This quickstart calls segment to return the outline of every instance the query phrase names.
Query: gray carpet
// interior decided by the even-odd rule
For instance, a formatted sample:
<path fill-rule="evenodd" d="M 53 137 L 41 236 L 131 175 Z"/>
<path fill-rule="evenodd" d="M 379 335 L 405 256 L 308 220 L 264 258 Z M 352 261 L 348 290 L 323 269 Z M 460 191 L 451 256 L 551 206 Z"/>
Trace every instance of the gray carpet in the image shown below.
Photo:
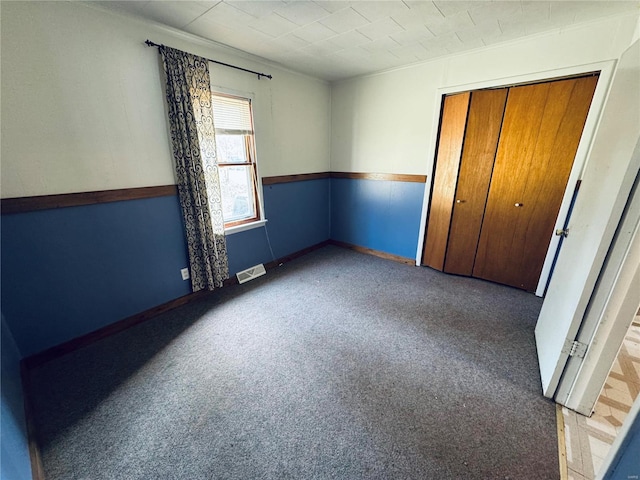
<path fill-rule="evenodd" d="M 32 377 L 36 422 L 47 480 L 67 479 L 559 479 L 554 404 L 542 397 L 532 330 L 542 301 L 525 292 L 474 279 L 445 275 L 426 268 L 411 267 L 335 247 L 326 247 L 282 266 L 259 279 L 225 289 L 36 369 Z"/>

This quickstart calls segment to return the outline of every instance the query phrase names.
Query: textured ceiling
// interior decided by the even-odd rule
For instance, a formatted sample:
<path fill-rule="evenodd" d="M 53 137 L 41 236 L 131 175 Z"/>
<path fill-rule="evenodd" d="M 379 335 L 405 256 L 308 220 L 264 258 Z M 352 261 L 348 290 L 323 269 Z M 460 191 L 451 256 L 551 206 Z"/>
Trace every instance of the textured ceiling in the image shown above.
<path fill-rule="evenodd" d="M 270 1 L 225 0 L 221 1 L 106 1 L 92 2 L 107 8 L 146 18 L 244 51 L 283 65 L 288 68 L 331 81 L 401 66 L 498 43 L 625 12 L 638 12 L 639 1 L 480 1 L 431 1 L 397 0 L 358 1 L 318 0 Z"/>

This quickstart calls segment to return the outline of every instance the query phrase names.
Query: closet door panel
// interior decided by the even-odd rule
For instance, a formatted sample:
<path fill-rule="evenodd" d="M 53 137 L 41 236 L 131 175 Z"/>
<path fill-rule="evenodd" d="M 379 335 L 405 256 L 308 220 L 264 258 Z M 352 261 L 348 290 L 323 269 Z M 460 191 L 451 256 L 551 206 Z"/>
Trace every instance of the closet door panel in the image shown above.
<path fill-rule="evenodd" d="M 423 252 L 423 264 L 439 270 L 443 270 L 445 254 L 449 235 L 449 230 L 460 161 L 470 96 L 469 92 L 444 97 L 437 155 L 426 236 Z"/>
<path fill-rule="evenodd" d="M 510 88 L 482 229 L 473 272 L 474 276 L 532 291 L 536 288 L 560 206 L 597 81 L 595 76 Z"/>
<path fill-rule="evenodd" d="M 471 276 L 472 272 L 494 163 L 507 95 L 507 89 L 501 89 L 476 91 L 471 94 L 471 99 L 457 187 L 444 268 L 445 272 Z"/>

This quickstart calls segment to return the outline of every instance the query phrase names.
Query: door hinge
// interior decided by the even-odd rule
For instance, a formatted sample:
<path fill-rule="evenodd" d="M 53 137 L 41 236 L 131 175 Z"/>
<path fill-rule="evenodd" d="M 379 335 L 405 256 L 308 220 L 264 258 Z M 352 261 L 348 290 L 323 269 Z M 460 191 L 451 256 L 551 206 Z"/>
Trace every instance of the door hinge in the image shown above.
<path fill-rule="evenodd" d="M 584 358 L 588 345 L 584 343 L 577 341 L 571 341 L 567 339 L 563 348 L 562 353 L 564 353 L 571 357 Z"/>

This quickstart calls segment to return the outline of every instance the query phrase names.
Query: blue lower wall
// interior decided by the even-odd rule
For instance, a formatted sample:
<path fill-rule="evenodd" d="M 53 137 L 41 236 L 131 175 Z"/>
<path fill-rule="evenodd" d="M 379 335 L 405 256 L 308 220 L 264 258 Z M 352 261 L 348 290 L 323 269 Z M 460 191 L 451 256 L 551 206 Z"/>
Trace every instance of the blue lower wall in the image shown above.
<path fill-rule="evenodd" d="M 408 258 L 412 259 L 416 256 L 425 184 L 424 183 L 354 179 L 331 178 L 331 239 L 340 241 Z"/>
<path fill-rule="evenodd" d="M 19 366 L 21 359 L 191 292 L 190 282 L 181 280 L 180 269 L 189 266 L 178 196 L 156 198 L 36 211 L 2 216 L 1 260 L 2 344 L 1 451 L 0 478 L 10 480 L 25 480 L 31 478 Z M 264 197 L 268 226 L 234 234 L 227 237 L 230 270 L 232 274 L 256 264 L 270 262 L 272 257 L 267 240 L 268 232 L 276 259 L 329 239 L 330 186 L 329 179 L 265 186 Z"/>
<path fill-rule="evenodd" d="M 132 315 L 190 293 L 190 282 L 182 280 L 179 271 L 188 265 L 180 208 L 177 196 L 153 198 L 47 210 L 2 216 L 1 274 L 2 286 L 2 311 L 22 356 L 30 355 L 95 330 Z M 413 259 L 416 252 L 424 185 L 410 182 L 327 178 L 269 185 L 262 188 L 267 226 L 227 236 L 230 274 L 291 254 L 324 241 L 329 238 Z"/>
<path fill-rule="evenodd" d="M 191 292 L 190 282 L 181 280 L 180 269 L 189 266 L 178 196 L 152 198 L 46 210 L 2 216 L 1 274 L 2 286 L 2 310 L 22 356 L 28 356 L 100 328 L 127 317 L 187 294 Z M 273 260 L 267 239 L 267 231 L 276 259 L 329 239 L 330 227 L 330 179 L 315 180 L 266 186 L 263 191 L 267 226 L 227 236 L 230 275 L 251 266 Z"/>
<path fill-rule="evenodd" d="M 2 318 L 0 335 L 1 341 L 1 386 L 0 435 L 1 450 L 0 455 L 0 478 L 7 480 L 26 480 L 31 479 L 31 472 L 24 412 L 24 403 L 21 384 L 19 363 L 20 359 L 20 354 L 11 333 L 7 327 L 4 318 Z"/>
<path fill-rule="evenodd" d="M 226 236 L 227 249 L 229 265 L 229 273 L 231 277 L 238 272 L 261 263 L 266 263 L 272 260 L 264 227 L 260 227 Z"/>
<path fill-rule="evenodd" d="M 265 215 L 268 221 L 264 227 L 227 235 L 227 247 L 229 258 L 229 270 L 231 275 L 260 263 L 266 263 L 328 240 L 330 231 L 330 179 L 320 179 L 270 185 L 263 187 L 263 195 Z M 274 254 L 269 248 L 269 241 Z"/>
<path fill-rule="evenodd" d="M 265 216 L 268 220 L 267 228 L 276 259 L 285 256 L 329 239 L 330 229 L 330 208 L 331 180 L 328 178 L 305 181 L 277 184 L 264 187 Z"/>
<path fill-rule="evenodd" d="M 191 293 L 190 282 L 181 280 L 180 269 L 188 266 L 180 209 L 176 196 L 154 198 L 54 209 L 2 216 L 1 272 L 2 288 L 2 311 L 22 355 L 27 356 L 176 298 Z"/>
<path fill-rule="evenodd" d="M 182 281 L 179 270 L 188 265 L 178 198 L 173 196 L 49 210 L 2 216 L 1 274 L 2 286 L 2 391 L 1 429 L 2 443 L 0 479 L 20 480 L 31 478 L 19 369 L 19 359 L 191 292 L 189 281 Z M 271 185 L 263 189 L 267 226 L 227 236 L 230 274 L 273 259 L 267 241 L 268 232 L 276 259 L 331 238 L 337 240 L 413 259 L 417 248 L 424 184 L 417 183 L 333 178 Z M 607 478 L 619 479 L 638 474 L 637 452 L 640 438 L 638 416 Z"/>

